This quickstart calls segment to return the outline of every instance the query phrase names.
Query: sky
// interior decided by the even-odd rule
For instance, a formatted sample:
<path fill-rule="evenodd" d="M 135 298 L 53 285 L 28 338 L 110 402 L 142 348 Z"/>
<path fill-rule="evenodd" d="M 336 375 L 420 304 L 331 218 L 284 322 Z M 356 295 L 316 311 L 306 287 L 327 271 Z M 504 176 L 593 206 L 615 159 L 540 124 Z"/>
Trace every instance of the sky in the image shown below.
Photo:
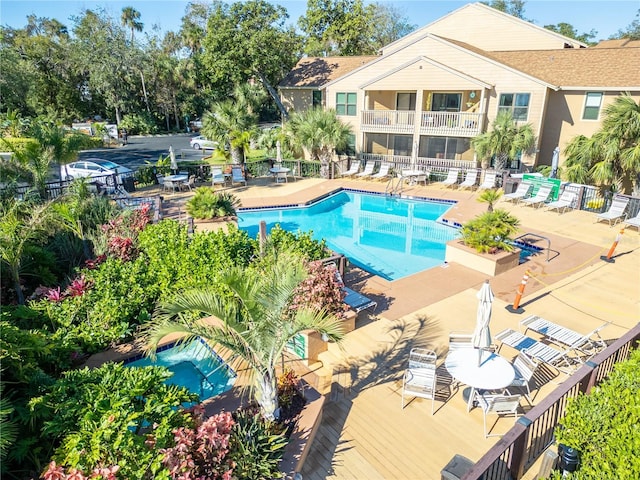
<path fill-rule="evenodd" d="M 25 27 L 27 15 L 34 14 L 39 17 L 54 18 L 71 28 L 70 17 L 77 15 L 84 9 L 103 7 L 115 18 L 119 18 L 123 7 L 132 6 L 141 13 L 141 19 L 147 31 L 155 24 L 163 31 L 178 31 L 188 0 L 104 0 L 100 1 L 86 0 L 0 0 L 0 25 L 16 28 Z M 564 22 L 573 25 L 579 34 L 596 31 L 596 40 L 605 39 L 630 25 L 635 20 L 640 7 L 640 0 L 566 0 L 562 1 L 550 0 L 526 0 L 524 16 L 540 26 Z M 393 1 L 378 0 L 384 3 L 394 4 L 411 23 L 421 27 L 470 2 L 466 1 L 455 1 L 415 0 Z M 290 17 L 290 23 L 295 25 L 297 19 L 305 13 L 307 0 L 268 0 L 286 8 Z"/>

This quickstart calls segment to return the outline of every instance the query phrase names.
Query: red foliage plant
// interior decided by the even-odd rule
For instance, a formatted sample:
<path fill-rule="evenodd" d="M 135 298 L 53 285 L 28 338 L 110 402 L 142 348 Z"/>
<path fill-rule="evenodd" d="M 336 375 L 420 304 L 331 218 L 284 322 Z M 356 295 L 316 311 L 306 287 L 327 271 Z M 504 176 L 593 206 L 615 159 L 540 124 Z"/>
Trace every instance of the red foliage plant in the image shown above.
<path fill-rule="evenodd" d="M 309 275 L 296 289 L 290 309 L 294 311 L 302 307 L 306 307 L 316 310 L 320 310 L 324 309 L 327 313 L 342 317 L 349 307 L 343 302 L 345 294 L 342 289 L 343 285 L 337 274 L 336 268 L 334 264 L 325 265 L 320 261 L 314 261 L 307 264 L 307 268 Z"/>
<path fill-rule="evenodd" d="M 90 288 L 93 286 L 92 281 L 87 281 L 83 274 L 73 280 L 70 284 L 65 291 L 65 294 L 72 297 L 81 296 Z"/>
<path fill-rule="evenodd" d="M 55 461 L 51 461 L 43 475 L 44 480 L 86 480 L 91 479 L 116 480 L 117 478 L 116 474 L 120 468 L 119 466 L 103 467 L 96 467 L 88 477 L 80 470 L 73 468 L 69 469 L 68 474 L 62 466 L 57 465 Z"/>
<path fill-rule="evenodd" d="M 123 261 L 128 261 L 132 260 L 135 254 L 136 250 L 134 243 L 132 239 L 128 237 L 115 236 L 110 238 L 108 244 L 108 254 L 119 259 Z"/>

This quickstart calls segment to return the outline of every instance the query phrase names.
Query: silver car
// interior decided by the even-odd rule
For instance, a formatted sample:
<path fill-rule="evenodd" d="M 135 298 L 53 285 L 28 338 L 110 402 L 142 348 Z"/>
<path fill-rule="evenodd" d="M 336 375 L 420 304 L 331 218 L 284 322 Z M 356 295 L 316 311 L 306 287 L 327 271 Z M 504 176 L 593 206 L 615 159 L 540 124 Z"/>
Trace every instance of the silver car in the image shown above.
<path fill-rule="evenodd" d="M 217 148 L 218 142 L 210 140 L 203 136 L 197 136 L 192 138 L 191 138 L 190 142 L 191 148 L 198 150 L 210 149 L 212 150 Z"/>
<path fill-rule="evenodd" d="M 65 180 L 71 180 L 82 177 L 102 177 L 106 179 L 108 176 L 117 175 L 118 184 L 122 184 L 122 178 L 132 175 L 133 171 L 128 168 L 107 160 L 96 158 L 89 158 L 89 159 L 77 161 L 61 166 L 61 178 Z M 105 181 L 100 183 L 108 183 Z"/>

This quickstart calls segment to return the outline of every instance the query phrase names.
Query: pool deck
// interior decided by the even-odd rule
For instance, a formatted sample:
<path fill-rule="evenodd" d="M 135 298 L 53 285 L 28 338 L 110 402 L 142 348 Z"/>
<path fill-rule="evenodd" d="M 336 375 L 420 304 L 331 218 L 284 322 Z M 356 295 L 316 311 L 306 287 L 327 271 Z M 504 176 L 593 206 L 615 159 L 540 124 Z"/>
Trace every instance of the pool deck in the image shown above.
<path fill-rule="evenodd" d="M 460 391 L 451 387 L 451 380 L 443 366 L 449 331 L 472 332 L 475 325 L 477 305 L 476 293 L 487 276 L 453 263 L 446 268 L 438 267 L 391 283 L 353 268 L 345 280 L 352 287 L 378 300 L 378 307 L 372 315 L 360 314 L 356 330 L 348 334 L 340 347 L 332 343 L 306 378 L 327 397 L 322 423 L 302 472 L 304 479 L 440 479 L 440 471 L 453 455 L 458 453 L 476 461 L 497 441 L 498 437 L 483 438 L 482 411 L 477 408 L 468 413 Z M 508 210 L 520 219 L 522 232 L 536 233 L 550 239 L 553 252 L 549 263 L 543 253 L 509 272 L 489 279 L 495 295 L 491 324 L 493 334 L 507 328 L 518 329 L 518 322 L 527 315 L 536 314 L 582 333 L 587 332 L 606 322 L 612 322 L 601 333 L 605 339 L 613 340 L 638 323 L 640 316 L 640 235 L 633 229 L 626 230 L 614 254 L 615 263 L 604 262 L 599 257 L 607 253 L 621 228 L 595 222 L 595 213 L 572 211 L 561 214 L 500 201 L 497 206 Z M 384 192 L 385 183 L 349 179 L 331 180 L 307 179 L 278 185 L 269 179 L 254 179 L 245 187 L 228 189 L 248 207 L 303 203 L 341 187 Z M 438 353 L 440 395 L 436 402 L 436 413 L 432 417 L 428 400 L 416 399 L 401 410 L 401 380 L 410 348 L 428 347 Z M 406 188 L 403 194 L 457 200 L 456 204 L 445 217 L 462 224 L 487 208 L 476 200 L 478 192 L 456 190 L 433 184 L 428 186 Z M 539 378 L 534 405 L 566 377 L 550 372 Z M 526 269 L 532 273 L 521 303 L 525 314 L 512 314 L 504 308 L 512 303 Z M 184 216 L 183 202 L 187 195 L 177 194 L 167 197 L 168 216 Z M 513 419 L 501 418 L 492 430 L 504 434 L 513 423 Z M 516 352 L 505 346 L 499 353 L 511 359 Z M 210 224 L 197 224 L 196 229 L 212 228 Z M 524 478 L 533 479 L 536 472 L 532 469 Z"/>

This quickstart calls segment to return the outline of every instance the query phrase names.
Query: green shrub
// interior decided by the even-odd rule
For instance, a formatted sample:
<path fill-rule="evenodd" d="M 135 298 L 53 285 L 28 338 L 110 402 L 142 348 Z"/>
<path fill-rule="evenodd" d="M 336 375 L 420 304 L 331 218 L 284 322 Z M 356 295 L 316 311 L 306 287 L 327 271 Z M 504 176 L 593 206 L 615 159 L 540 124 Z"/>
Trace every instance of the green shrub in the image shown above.
<path fill-rule="evenodd" d="M 495 253 L 500 250 L 505 251 L 512 251 L 514 248 L 510 241 L 510 237 L 518 231 L 519 220 L 504 210 L 499 209 L 491 212 L 487 212 L 480 215 L 463 225 L 461 232 L 461 238 L 465 245 L 475 249 L 481 253 Z"/>
<path fill-rule="evenodd" d="M 122 129 L 126 129 L 129 135 L 140 134 L 153 134 L 157 133 L 158 129 L 155 119 L 153 118 L 151 114 L 146 113 L 140 114 L 137 113 L 131 114 L 124 115 L 119 127 Z"/>
<path fill-rule="evenodd" d="M 240 204 L 239 200 L 232 194 L 228 192 L 223 192 L 219 193 L 215 192 L 209 187 L 200 187 L 196 189 L 194 196 L 186 203 L 186 209 L 188 214 L 197 219 L 209 219 L 226 217 L 231 216 L 235 216 L 237 208 Z"/>
<path fill-rule="evenodd" d="M 278 223 L 269 233 L 269 239 L 275 250 L 287 251 L 291 250 L 302 255 L 308 261 L 320 260 L 328 257 L 331 253 L 327 246 L 325 240 L 314 240 L 312 231 L 306 232 L 299 232 L 295 233 L 283 230 Z"/>
<path fill-rule="evenodd" d="M 580 394 L 577 398 L 570 400 L 567 406 L 566 415 L 560 422 L 554 433 L 557 442 L 576 449 L 580 454 L 580 465 L 576 472 L 570 474 L 565 478 L 579 480 L 624 479 L 640 479 L 640 400 L 640 349 L 632 352 L 629 360 L 616 365 L 609 377 L 587 395 Z M 556 474 L 555 478 L 559 479 L 561 474 Z"/>

